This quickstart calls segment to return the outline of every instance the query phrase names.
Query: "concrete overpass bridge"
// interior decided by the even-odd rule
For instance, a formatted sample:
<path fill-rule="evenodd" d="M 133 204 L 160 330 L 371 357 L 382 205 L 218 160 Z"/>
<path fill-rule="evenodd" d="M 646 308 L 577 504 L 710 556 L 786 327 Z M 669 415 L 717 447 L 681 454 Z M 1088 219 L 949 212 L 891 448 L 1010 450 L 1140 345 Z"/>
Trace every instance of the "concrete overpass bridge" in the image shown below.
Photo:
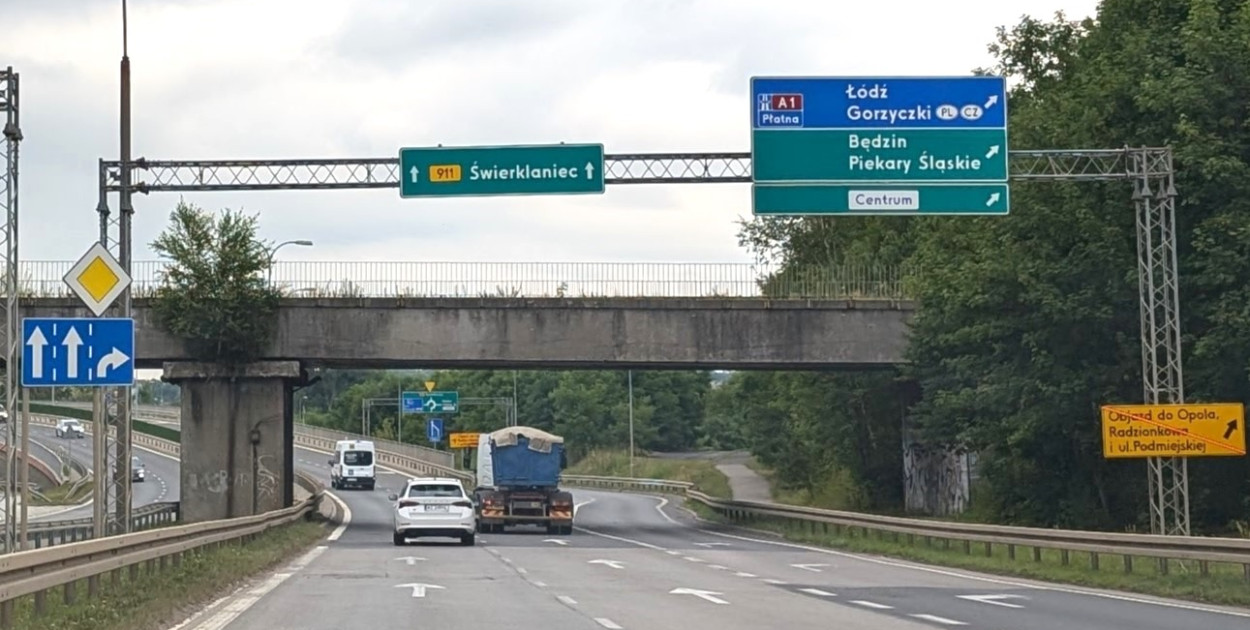
<path fill-rule="evenodd" d="M 898 270 L 833 269 L 762 275 L 751 265 L 536 265 L 550 274 L 538 280 L 510 268 L 505 279 L 490 276 L 488 263 L 467 274 L 436 263 L 294 263 L 304 279 L 290 277 L 290 268 L 276 267 L 274 283 L 283 290 L 275 336 L 254 364 L 233 368 L 195 362 L 181 341 L 162 330 L 149 303 L 159 266 L 136 264 L 134 309 L 138 367 L 163 368 L 166 379 L 182 387 L 180 470 L 183 519 L 190 522 L 242 515 L 239 510 L 266 511 L 282 507 L 283 495 L 252 496 L 261 473 L 277 488 L 292 487 L 295 428 L 290 394 L 308 381 L 306 367 L 369 368 L 497 368 L 690 369 L 703 368 L 812 370 L 882 368 L 902 362 L 914 304 L 906 299 Z M 85 317 L 90 315 L 76 298 L 67 297 L 59 278 L 70 263 L 25 263 L 27 290 L 19 306 L 24 317 Z M 324 283 L 349 275 L 337 291 Z M 326 267 L 311 275 L 306 267 Z"/>
<path fill-rule="evenodd" d="M 900 269 L 858 266 L 778 271 L 747 264 L 695 263 L 389 263 L 276 262 L 271 281 L 287 295 L 278 314 L 278 331 L 262 358 L 299 361 L 305 365 L 345 368 L 644 368 L 813 369 L 882 367 L 902 362 L 908 322 L 915 308 L 903 289 Z M 162 262 L 137 261 L 133 271 L 139 367 L 160 368 L 165 362 L 189 360 L 181 343 L 160 330 L 145 299 L 159 284 Z M 61 278 L 73 264 L 66 261 L 23 262 L 23 317 L 90 316 L 67 292 Z"/>

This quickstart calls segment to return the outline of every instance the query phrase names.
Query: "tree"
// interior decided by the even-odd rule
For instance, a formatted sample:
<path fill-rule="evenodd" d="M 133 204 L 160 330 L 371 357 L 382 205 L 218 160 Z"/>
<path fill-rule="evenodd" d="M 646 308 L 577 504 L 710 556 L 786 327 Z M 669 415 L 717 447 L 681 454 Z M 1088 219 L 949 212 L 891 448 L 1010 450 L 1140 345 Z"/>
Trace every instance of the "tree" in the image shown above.
<path fill-rule="evenodd" d="M 154 299 L 154 310 L 161 325 L 170 333 L 184 340 L 189 353 L 198 360 L 233 365 L 254 361 L 268 344 L 275 330 L 279 292 L 269 287 L 263 275 L 270 265 L 268 244 L 257 237 L 257 217 L 226 210 L 219 217 L 181 200 L 170 216 L 170 224 L 151 244 L 152 249 L 169 261 Z"/>

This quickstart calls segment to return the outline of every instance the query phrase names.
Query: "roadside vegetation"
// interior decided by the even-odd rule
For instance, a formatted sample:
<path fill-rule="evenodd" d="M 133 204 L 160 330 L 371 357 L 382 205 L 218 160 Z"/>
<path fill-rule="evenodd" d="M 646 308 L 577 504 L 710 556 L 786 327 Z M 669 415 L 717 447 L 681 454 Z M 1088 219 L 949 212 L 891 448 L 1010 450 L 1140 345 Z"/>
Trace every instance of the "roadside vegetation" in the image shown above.
<path fill-rule="evenodd" d="M 699 459 L 673 459 L 636 456 L 631 474 L 628 451 L 610 450 L 601 450 L 590 453 L 566 470 L 565 474 L 646 478 L 693 482 L 702 492 L 720 498 L 732 498 L 730 487 L 724 474 L 717 470 L 713 462 Z"/>
<path fill-rule="evenodd" d="M 201 550 L 184 554 L 181 564 L 150 572 L 144 566 L 132 581 L 127 570 L 122 570 L 117 582 L 103 576 L 98 597 L 88 598 L 86 580 L 75 583 L 76 599 L 74 603 L 67 605 L 59 592 L 50 592 L 46 600 L 46 614 L 35 616 L 33 596 L 17 600 L 13 627 L 25 630 L 162 630 L 176 624 L 239 584 L 288 562 L 312 546 L 326 534 L 324 524 L 313 521 L 302 521 L 271 529 L 245 544 L 227 544 L 215 549 Z"/>
<path fill-rule="evenodd" d="M 69 505 L 79 505 L 91 497 L 93 488 L 91 478 L 85 477 L 77 481 L 63 483 L 55 487 L 37 492 L 31 492 L 31 505 L 46 506 Z"/>

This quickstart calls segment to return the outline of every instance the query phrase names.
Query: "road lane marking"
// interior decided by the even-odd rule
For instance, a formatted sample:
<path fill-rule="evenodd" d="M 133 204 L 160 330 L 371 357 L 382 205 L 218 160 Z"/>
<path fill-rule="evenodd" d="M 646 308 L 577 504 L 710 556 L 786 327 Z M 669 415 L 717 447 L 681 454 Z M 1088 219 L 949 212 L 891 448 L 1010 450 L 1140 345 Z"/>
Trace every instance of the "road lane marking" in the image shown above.
<path fill-rule="evenodd" d="M 576 605 L 577 601 L 573 598 L 569 596 L 565 595 L 560 595 L 556 597 L 559 601 L 567 605 L 572 606 Z"/>
<path fill-rule="evenodd" d="M 908 616 L 945 625 L 968 625 L 964 622 L 958 621 L 930 614 L 912 614 Z"/>
<path fill-rule="evenodd" d="M 850 600 L 851 603 L 865 607 L 880 610 L 887 610 L 894 608 L 891 606 L 864 600 Z"/>
<path fill-rule="evenodd" d="M 337 541 L 343 534 L 351 523 L 352 517 L 352 512 L 346 503 L 334 493 L 327 490 L 323 493 L 332 499 L 342 512 L 343 516 L 339 524 L 326 539 L 329 541 Z"/>
<path fill-rule="evenodd" d="M 758 576 L 752 573 L 744 572 L 739 571 L 734 574 L 739 577 L 750 578 L 754 578 Z"/>
<path fill-rule="evenodd" d="M 593 618 L 597 623 L 603 627 L 609 630 L 623 630 L 623 627 L 617 624 L 610 619 L 606 618 Z"/>
<path fill-rule="evenodd" d="M 800 591 L 806 593 L 819 596 L 828 597 L 835 597 L 836 594 L 825 591 L 815 588 L 801 588 Z"/>
<path fill-rule="evenodd" d="M 220 630 L 226 627 L 232 622 L 293 575 L 304 568 L 329 548 L 324 545 L 320 545 L 309 551 L 286 567 L 284 571 L 272 574 L 267 579 L 247 590 L 247 596 L 237 597 L 235 596 L 248 587 L 244 587 L 231 596 L 231 600 L 222 609 L 193 625 L 199 615 L 193 615 L 172 630 Z M 212 604 L 216 607 L 221 600 Z"/>
<path fill-rule="evenodd" d="M 958 598 L 988 604 L 1017 609 L 1024 608 L 1024 606 L 1005 602 L 999 600 L 1010 599 L 1028 599 L 1023 596 L 1012 594 L 993 594 L 989 595 L 963 595 L 957 596 Z"/>
<path fill-rule="evenodd" d="M 1250 612 L 1212 608 L 1206 606 L 1094 591 L 1068 586 L 1034 584 L 999 578 L 969 574 L 954 570 L 895 561 L 880 558 L 865 556 L 783 541 L 761 539 L 715 531 L 684 524 L 680 524 L 684 527 L 699 530 L 701 533 L 754 543 L 797 549 L 907 570 L 917 571 L 969 580 L 1027 589 L 1085 596 L 1131 603 L 1136 603 L 1197 612 L 1201 612 L 1250 619 Z"/>

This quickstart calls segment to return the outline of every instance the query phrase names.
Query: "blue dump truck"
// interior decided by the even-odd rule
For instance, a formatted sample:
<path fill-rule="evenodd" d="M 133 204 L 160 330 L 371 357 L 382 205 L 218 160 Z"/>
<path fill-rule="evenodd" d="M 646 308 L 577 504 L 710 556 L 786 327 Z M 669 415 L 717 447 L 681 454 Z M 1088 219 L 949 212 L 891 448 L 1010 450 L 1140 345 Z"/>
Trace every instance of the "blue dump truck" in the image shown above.
<path fill-rule="evenodd" d="M 558 488 L 561 472 L 567 465 L 563 438 L 532 427 L 514 426 L 479 436 L 476 499 L 479 533 L 503 533 L 506 527 L 514 525 L 542 525 L 551 535 L 570 535 L 573 528 L 573 495 Z"/>

